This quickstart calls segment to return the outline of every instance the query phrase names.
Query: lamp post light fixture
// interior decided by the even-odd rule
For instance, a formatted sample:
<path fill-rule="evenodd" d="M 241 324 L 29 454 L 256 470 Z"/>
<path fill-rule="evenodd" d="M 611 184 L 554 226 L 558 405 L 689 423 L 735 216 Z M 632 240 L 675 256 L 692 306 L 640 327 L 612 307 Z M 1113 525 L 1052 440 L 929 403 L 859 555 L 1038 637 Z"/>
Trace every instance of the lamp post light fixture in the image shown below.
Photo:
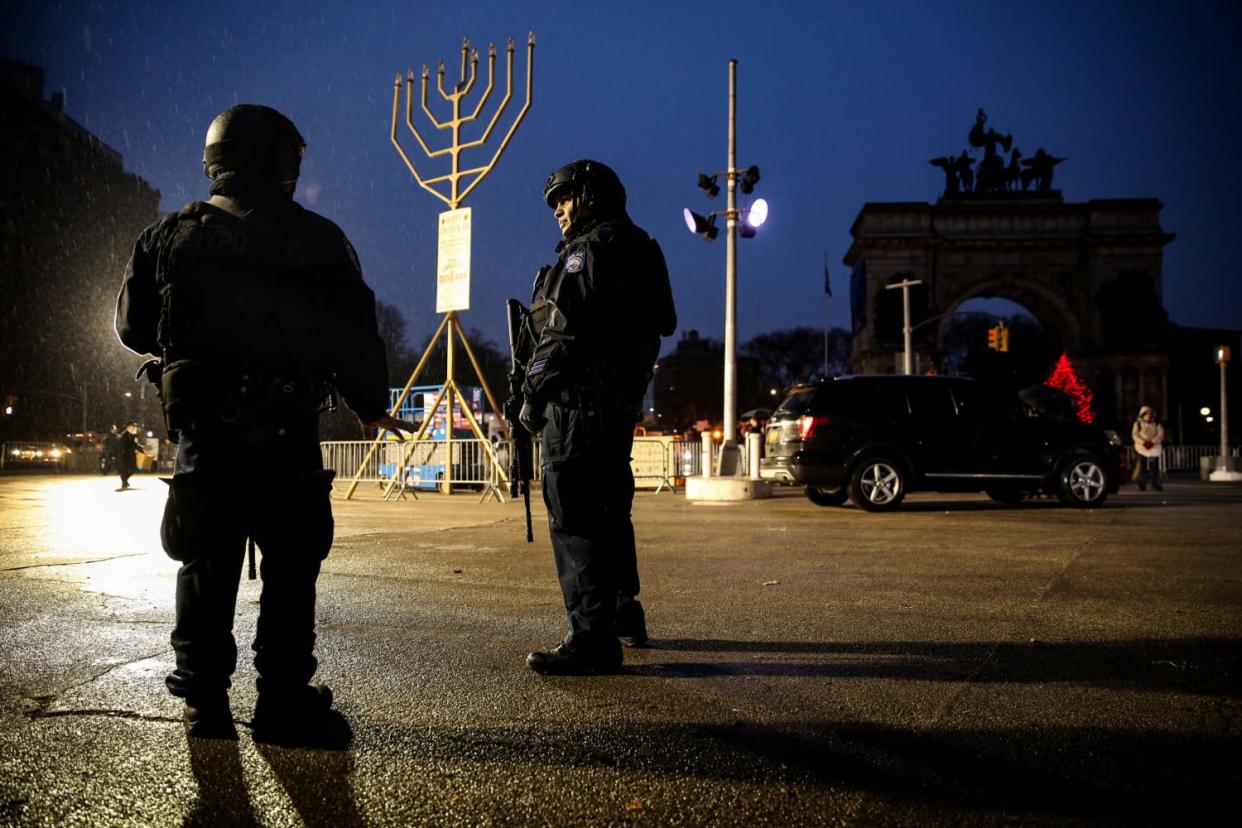
<path fill-rule="evenodd" d="M 693 212 L 686 207 L 683 211 L 683 217 L 688 228 L 691 232 L 702 237 L 709 242 L 714 240 L 718 234 L 719 230 L 716 226 L 715 221 L 717 213 L 713 213 L 706 217 Z"/>
<path fill-rule="evenodd" d="M 713 198 L 719 194 L 719 187 L 717 183 L 718 175 L 708 176 L 700 172 L 698 176 L 698 181 L 697 186 L 704 191 L 708 198 Z"/>

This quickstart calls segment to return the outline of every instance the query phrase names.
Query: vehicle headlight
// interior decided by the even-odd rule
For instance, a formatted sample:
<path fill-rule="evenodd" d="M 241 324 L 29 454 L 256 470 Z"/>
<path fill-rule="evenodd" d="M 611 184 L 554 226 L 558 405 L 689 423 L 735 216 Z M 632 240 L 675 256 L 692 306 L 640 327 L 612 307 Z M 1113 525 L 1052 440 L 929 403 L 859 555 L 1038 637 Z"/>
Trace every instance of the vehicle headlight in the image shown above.
<path fill-rule="evenodd" d="M 1119 433 L 1114 430 L 1106 429 L 1105 432 L 1110 445 L 1115 446 L 1120 446 L 1122 443 Z"/>

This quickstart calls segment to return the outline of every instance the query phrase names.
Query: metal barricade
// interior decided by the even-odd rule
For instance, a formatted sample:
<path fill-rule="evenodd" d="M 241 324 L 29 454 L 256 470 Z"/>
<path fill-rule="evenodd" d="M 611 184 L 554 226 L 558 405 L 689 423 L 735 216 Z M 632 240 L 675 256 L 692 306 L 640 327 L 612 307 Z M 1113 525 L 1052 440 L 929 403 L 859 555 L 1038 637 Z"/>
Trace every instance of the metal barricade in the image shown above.
<path fill-rule="evenodd" d="M 390 481 L 397 479 L 397 490 L 401 496 L 408 492 L 442 490 L 445 479 L 449 444 L 445 441 L 422 440 L 410 450 L 408 441 L 386 441 L 371 456 L 359 475 L 359 468 L 372 444 L 368 441 L 321 441 L 321 451 L 324 467 L 337 471 L 337 481 L 348 481 L 357 476 L 360 482 L 374 482 L 386 487 Z M 454 439 L 452 443 L 451 475 L 454 488 L 489 489 L 498 485 L 499 475 L 490 461 L 487 446 L 480 440 Z M 397 472 L 406 451 L 410 451 L 401 475 Z"/>
<path fill-rule="evenodd" d="M 1165 470 L 1190 470 L 1199 471 L 1203 457 L 1210 457 L 1214 458 L 1220 454 L 1219 444 L 1198 446 L 1172 445 L 1165 444 L 1162 453 L 1162 465 Z M 1239 447 L 1231 447 L 1230 454 L 1234 456 L 1239 456 Z"/>
<path fill-rule="evenodd" d="M 670 462 L 670 452 L 674 438 L 655 436 L 653 437 L 635 437 L 631 451 L 631 468 L 636 488 L 654 488 L 657 494 L 666 488 L 672 491 L 676 491 L 676 484 L 673 478 L 673 466 Z"/>
<path fill-rule="evenodd" d="M 320 444 L 324 468 L 335 470 L 337 481 L 350 480 L 356 475 L 371 445 L 371 441 L 325 441 Z M 369 460 L 359 479 L 362 482 L 385 482 L 386 478 L 381 477 L 379 467 L 382 457 L 382 452 L 376 452 Z"/>

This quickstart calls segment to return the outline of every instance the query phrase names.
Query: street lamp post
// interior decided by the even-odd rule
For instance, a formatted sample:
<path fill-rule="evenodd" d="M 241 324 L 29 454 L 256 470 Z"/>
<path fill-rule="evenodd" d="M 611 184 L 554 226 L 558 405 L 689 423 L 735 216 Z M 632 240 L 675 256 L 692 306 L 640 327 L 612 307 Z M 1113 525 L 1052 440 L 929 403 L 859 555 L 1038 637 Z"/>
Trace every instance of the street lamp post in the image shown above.
<path fill-rule="evenodd" d="M 906 279 L 898 283 L 887 285 L 886 290 L 902 288 L 903 300 L 903 333 L 904 345 L 903 366 L 905 375 L 913 374 L 912 361 L 912 335 L 910 297 L 910 288 L 922 284 L 924 280 L 916 279 Z"/>
<path fill-rule="evenodd" d="M 1220 371 L 1220 419 L 1221 423 L 1220 430 L 1220 457 L 1227 457 L 1229 453 L 1228 410 L 1227 375 L 1228 356 L 1223 356 L 1218 359 Z"/>
<path fill-rule="evenodd" d="M 714 221 L 723 214 L 728 235 L 725 239 L 724 290 L 724 400 L 722 444 L 714 472 L 715 484 L 704 483 L 713 475 L 705 466 L 701 499 L 735 499 L 732 483 L 745 483 L 746 493 L 739 497 L 768 497 L 770 490 L 758 480 L 742 480 L 741 451 L 738 442 L 738 237 L 753 238 L 756 230 L 768 217 L 768 202 L 758 198 L 747 207 L 738 207 L 738 190 L 749 196 L 759 181 L 758 165 L 738 170 L 738 60 L 729 60 L 729 123 L 728 170 L 712 175 L 699 173 L 698 186 L 711 199 L 720 194 L 717 179 L 724 174 L 728 187 L 727 206 L 702 217 L 688 207 L 682 211 L 688 230 L 710 242 L 719 234 Z M 688 484 L 687 496 L 696 499 L 692 493 L 693 485 Z M 737 478 L 730 481 L 718 478 Z"/>
<path fill-rule="evenodd" d="M 1230 347 L 1220 345 L 1216 350 L 1215 358 L 1220 370 L 1220 452 L 1217 458 L 1215 470 L 1210 474 L 1210 480 L 1231 482 L 1242 480 L 1242 472 L 1237 471 L 1229 452 L 1227 376 L 1227 365 L 1231 357 Z"/>
<path fill-rule="evenodd" d="M 727 209 L 702 216 L 686 208 L 683 213 L 688 229 L 710 242 L 719 233 L 714 221 L 723 214 L 726 220 L 726 309 L 724 355 L 723 422 L 722 445 L 715 471 L 716 476 L 733 476 L 740 473 L 740 451 L 736 440 L 737 418 L 737 362 L 736 358 L 737 296 L 737 237 L 750 238 L 756 236 L 756 228 L 766 220 L 768 207 L 764 199 L 756 199 L 749 207 L 739 208 L 737 202 L 737 189 L 749 195 L 761 176 L 756 165 L 739 170 L 736 159 L 736 58 L 728 61 L 729 80 L 727 170 L 713 175 L 699 174 L 698 186 L 710 197 L 720 194 L 716 181 L 720 175 L 725 175 L 727 183 Z"/>
<path fill-rule="evenodd" d="M 730 59 L 728 64 L 729 78 L 728 123 L 728 162 L 726 228 L 726 293 L 725 324 L 723 440 L 717 474 L 722 475 L 737 473 L 739 453 L 736 441 L 736 305 L 737 279 L 736 144 L 736 59 Z"/>

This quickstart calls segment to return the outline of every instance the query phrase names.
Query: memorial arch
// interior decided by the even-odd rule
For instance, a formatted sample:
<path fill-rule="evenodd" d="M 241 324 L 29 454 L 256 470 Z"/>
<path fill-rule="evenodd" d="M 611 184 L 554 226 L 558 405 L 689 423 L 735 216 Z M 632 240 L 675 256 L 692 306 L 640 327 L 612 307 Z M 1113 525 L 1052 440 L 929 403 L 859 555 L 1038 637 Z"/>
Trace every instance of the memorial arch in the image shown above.
<path fill-rule="evenodd" d="M 955 308 L 972 298 L 1001 297 L 1023 305 L 1043 325 L 1054 345 L 1069 354 L 1082 378 L 1095 390 L 1100 421 L 1115 425 L 1127 422 L 1144 401 L 1166 410 L 1168 359 L 1161 344 L 1166 317 L 1162 302 L 1162 250 L 1174 237 L 1159 226 L 1160 202 L 1154 199 L 1116 199 L 1067 204 L 1055 193 L 961 194 L 935 202 L 867 203 L 851 227 L 853 242 L 843 261 L 851 268 L 851 305 L 854 337 L 853 366 L 857 372 L 896 372 L 902 364 L 900 291 L 885 290 L 889 284 L 911 277 L 925 281 L 913 304 L 915 366 L 921 372 L 941 369 L 945 334 Z"/>
<path fill-rule="evenodd" d="M 929 160 L 944 171 L 946 189 L 938 201 L 866 203 L 851 227 L 852 243 L 843 260 L 852 270 L 850 296 L 854 338 L 852 363 L 855 371 L 889 373 L 902 370 L 902 293 L 887 286 L 914 278 L 924 283 L 912 291 L 915 371 L 941 370 L 947 331 L 955 309 L 972 298 L 1006 298 L 1027 308 L 1047 332 L 1054 347 L 1069 354 L 1081 378 L 1094 390 L 1099 421 L 1115 426 L 1130 421 L 1141 403 L 1167 411 L 1168 391 L 1167 315 L 1162 301 L 1163 247 L 1175 238 L 1160 226 L 1161 203 L 1153 198 L 1101 199 L 1069 204 L 1051 187 L 1054 167 L 1069 159 L 1055 157 L 1041 148 L 1025 160 L 1010 135 L 1001 135 L 986 127 L 987 116 L 981 108 L 967 136 L 971 146 L 984 152 L 977 162 L 970 150 Z M 1000 151 L 1011 154 L 1007 165 Z"/>

